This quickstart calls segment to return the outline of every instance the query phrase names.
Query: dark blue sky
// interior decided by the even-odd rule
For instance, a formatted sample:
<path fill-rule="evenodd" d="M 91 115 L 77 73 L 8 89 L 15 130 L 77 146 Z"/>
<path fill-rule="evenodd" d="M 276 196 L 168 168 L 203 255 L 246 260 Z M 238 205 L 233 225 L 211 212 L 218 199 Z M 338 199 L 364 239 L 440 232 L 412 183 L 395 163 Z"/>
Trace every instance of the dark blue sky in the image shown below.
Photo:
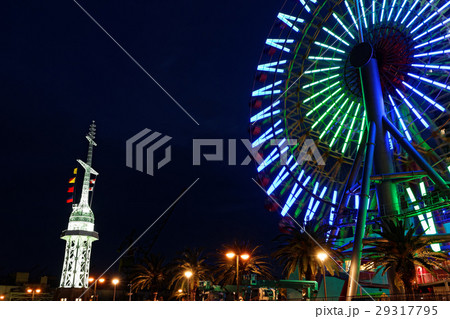
<path fill-rule="evenodd" d="M 84 8 L 199 121 L 199 127 L 171 101 L 86 15 L 73 1 L 13 1 L 1 2 L 0 80 L 2 151 L 1 215 L 0 273 L 29 270 L 37 266 L 49 274 L 59 276 L 63 261 L 64 243 L 59 237 L 62 230 L 66 229 L 71 208 L 66 202 L 68 181 L 77 158 L 85 159 L 87 150 L 86 133 L 91 120 L 96 119 L 98 147 L 94 151 L 93 167 L 100 173 L 96 187 L 93 208 L 100 240 L 93 245 L 92 264 L 94 271 L 101 271 L 117 258 L 119 244 L 134 229 L 139 233 L 154 221 L 178 195 L 198 177 L 199 181 L 179 203 L 154 248 L 170 256 L 187 246 L 203 246 L 210 251 L 234 239 L 248 239 L 257 244 L 271 247 L 271 241 L 277 234 L 279 217 L 264 210 L 264 195 L 251 179 L 255 174 L 255 166 L 229 167 L 222 163 L 208 163 L 199 167 L 192 167 L 192 138 L 248 138 L 249 101 L 255 72 L 265 40 L 283 1 L 167 1 L 121 0 L 78 1 Z M 146 127 L 172 137 L 172 161 L 152 177 L 125 166 L 125 141 Z M 244 148 L 239 145 L 240 159 L 245 158 Z"/>

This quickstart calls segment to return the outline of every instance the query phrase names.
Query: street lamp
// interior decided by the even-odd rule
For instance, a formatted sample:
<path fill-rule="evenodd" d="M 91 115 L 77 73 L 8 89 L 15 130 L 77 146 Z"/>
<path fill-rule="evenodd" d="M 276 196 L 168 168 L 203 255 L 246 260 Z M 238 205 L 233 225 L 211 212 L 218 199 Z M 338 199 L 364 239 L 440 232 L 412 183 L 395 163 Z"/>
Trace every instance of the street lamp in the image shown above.
<path fill-rule="evenodd" d="M 319 253 L 317 257 L 321 262 L 323 274 L 324 286 L 324 291 L 325 301 L 327 301 L 327 293 L 326 280 L 325 271 L 324 262 L 328 255 L 322 252 L 320 253 Z"/>
<path fill-rule="evenodd" d="M 119 282 L 119 279 L 115 278 L 112 280 L 112 282 L 114 286 L 114 288 L 113 301 L 115 301 L 116 295 L 116 287 Z"/>
<path fill-rule="evenodd" d="M 31 293 L 32 295 L 32 301 L 34 301 L 35 292 L 37 294 L 41 293 L 41 289 L 40 288 L 34 289 L 28 288 L 27 291 L 27 293 Z"/>
<path fill-rule="evenodd" d="M 240 255 L 236 254 L 233 252 L 228 252 L 226 255 L 227 258 L 231 259 L 235 257 L 236 257 L 236 272 L 237 288 L 237 292 L 236 297 L 237 301 L 241 300 L 239 298 L 239 257 L 244 260 L 246 260 L 250 258 L 250 255 L 246 253 Z"/>
<path fill-rule="evenodd" d="M 188 288 L 187 289 L 188 301 L 190 301 L 190 278 L 192 277 L 193 273 L 190 271 L 186 271 L 184 274 L 187 279 Z"/>
<path fill-rule="evenodd" d="M 97 288 L 97 283 L 99 282 L 100 284 L 104 283 L 105 279 L 104 278 L 100 278 L 96 280 L 94 279 L 96 278 L 90 277 L 88 279 L 89 284 L 90 283 L 94 282 L 94 301 L 98 301 L 98 297 L 96 292 Z"/>

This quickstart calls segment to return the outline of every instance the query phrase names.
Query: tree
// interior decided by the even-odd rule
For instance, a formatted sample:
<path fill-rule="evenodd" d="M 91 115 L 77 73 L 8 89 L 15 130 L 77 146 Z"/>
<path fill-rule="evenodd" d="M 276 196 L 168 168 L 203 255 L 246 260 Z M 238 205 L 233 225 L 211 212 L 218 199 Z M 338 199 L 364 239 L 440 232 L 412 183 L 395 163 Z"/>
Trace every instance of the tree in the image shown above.
<path fill-rule="evenodd" d="M 321 267 L 321 263 L 317 257 L 319 253 L 323 252 L 333 258 L 327 258 L 324 262 L 325 267 L 333 276 L 338 267 L 334 259 L 340 258 L 339 253 L 333 249 L 331 242 L 328 237 L 331 228 L 327 225 L 321 225 L 315 221 L 306 222 L 303 227 L 290 225 L 286 226 L 282 234 L 278 235 L 274 240 L 280 243 L 273 255 L 273 256 L 284 268 L 283 273 L 287 278 L 298 269 L 299 279 L 314 280 Z"/>
<path fill-rule="evenodd" d="M 216 281 L 223 286 L 228 285 L 236 284 L 236 259 L 231 259 L 225 256 L 227 253 L 232 252 L 238 255 L 248 254 L 249 258 L 246 260 L 239 258 L 239 276 L 241 281 L 243 276 L 254 274 L 265 279 L 273 279 L 271 266 L 267 259 L 267 257 L 259 253 L 260 246 L 252 246 L 248 241 L 241 242 L 235 241 L 231 244 L 225 244 L 217 253 L 217 260 L 215 264 L 216 268 L 214 273 L 216 277 Z"/>
<path fill-rule="evenodd" d="M 212 280 L 210 273 L 210 269 L 206 262 L 206 259 L 203 255 L 203 250 L 194 248 L 195 249 L 185 249 L 175 261 L 171 267 L 172 278 L 170 284 L 174 292 L 178 291 L 180 289 L 190 292 L 189 300 L 193 300 L 192 296 L 196 296 L 197 290 L 199 286 L 199 282 L 205 280 Z M 187 280 L 185 274 L 188 271 L 192 272 L 192 277 Z M 188 282 L 189 284 L 189 290 L 188 287 Z"/>
<path fill-rule="evenodd" d="M 150 254 L 150 256 L 144 258 L 143 264 L 135 266 L 135 270 L 133 274 L 132 281 L 132 291 L 146 290 L 150 292 L 153 296 L 153 300 L 157 300 L 158 294 L 164 289 L 165 283 L 168 277 L 168 268 L 164 261 L 164 257 L 160 255 Z"/>
<path fill-rule="evenodd" d="M 447 271 L 440 263 L 446 261 L 449 257 L 444 253 L 431 251 L 428 246 L 432 243 L 432 240 L 423 237 L 424 231 L 416 235 L 414 235 L 419 225 L 412 227 L 402 220 L 390 219 L 385 219 L 379 224 L 382 230 L 375 230 L 374 233 L 380 235 L 381 239 L 369 244 L 374 247 L 366 249 L 365 257 L 370 260 L 367 266 L 371 269 L 377 269 L 377 273 L 383 268 L 383 275 L 390 269 L 394 269 L 398 279 L 402 282 L 406 294 L 413 294 L 413 281 L 416 276 L 416 270 L 415 265 L 419 265 L 435 276 L 434 266 Z"/>

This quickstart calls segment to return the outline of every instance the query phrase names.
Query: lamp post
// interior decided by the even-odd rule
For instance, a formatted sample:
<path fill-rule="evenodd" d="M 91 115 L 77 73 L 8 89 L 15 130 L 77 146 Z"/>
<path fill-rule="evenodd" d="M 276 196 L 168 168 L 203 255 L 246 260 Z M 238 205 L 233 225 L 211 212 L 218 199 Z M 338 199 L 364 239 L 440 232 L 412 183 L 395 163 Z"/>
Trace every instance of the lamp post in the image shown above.
<path fill-rule="evenodd" d="M 40 288 L 34 289 L 29 288 L 28 290 L 27 288 L 27 292 L 32 294 L 32 301 L 34 301 L 35 292 L 37 294 L 41 293 L 41 289 Z"/>
<path fill-rule="evenodd" d="M 114 286 L 114 288 L 113 301 L 115 301 L 116 295 L 116 287 L 119 282 L 119 279 L 115 278 L 112 280 L 112 282 Z"/>
<path fill-rule="evenodd" d="M 105 279 L 104 278 L 100 278 L 96 280 L 94 279 L 96 278 L 91 277 L 90 276 L 88 280 L 90 283 L 94 282 L 94 299 L 92 300 L 97 301 L 98 301 L 98 297 L 96 292 L 97 288 L 97 283 L 99 282 L 100 284 L 104 283 Z"/>
<path fill-rule="evenodd" d="M 325 271 L 324 262 L 327 257 L 327 254 L 323 253 L 319 253 L 317 257 L 321 262 L 323 275 L 324 285 L 324 291 L 325 301 L 327 301 L 327 293 L 326 280 Z"/>
<path fill-rule="evenodd" d="M 187 279 L 187 293 L 188 297 L 187 298 L 189 302 L 190 300 L 190 278 L 192 277 L 193 273 L 190 271 L 186 271 L 184 274 Z"/>
<path fill-rule="evenodd" d="M 236 298 L 238 302 L 239 300 L 239 278 L 239 257 L 240 257 L 244 260 L 250 259 L 248 258 L 251 257 L 247 254 L 242 254 L 239 256 L 240 255 L 233 253 L 235 252 L 230 252 L 226 254 L 226 257 L 231 259 L 232 258 L 236 257 L 236 273 L 237 289 Z"/>

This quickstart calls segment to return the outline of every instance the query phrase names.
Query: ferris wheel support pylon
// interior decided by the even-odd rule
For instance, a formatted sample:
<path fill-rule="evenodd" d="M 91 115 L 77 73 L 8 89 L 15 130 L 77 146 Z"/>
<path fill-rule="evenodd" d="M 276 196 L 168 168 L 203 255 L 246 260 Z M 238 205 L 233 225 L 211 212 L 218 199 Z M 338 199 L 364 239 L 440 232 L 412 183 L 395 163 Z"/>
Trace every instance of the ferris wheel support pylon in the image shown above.
<path fill-rule="evenodd" d="M 358 212 L 355 233 L 354 245 L 352 254 L 347 293 L 347 300 L 350 300 L 356 294 L 359 278 L 362 250 L 362 242 L 365 232 L 366 224 L 367 208 L 369 201 L 370 177 L 372 173 L 372 164 L 374 160 L 374 174 L 394 174 L 393 159 L 392 152 L 388 149 L 387 132 L 383 125 L 383 118 L 385 115 L 383 96 L 379 74 L 377 61 L 374 57 L 372 46 L 368 43 L 363 42 L 356 45 L 352 50 L 350 54 L 350 59 L 353 66 L 359 69 L 360 78 L 364 103 L 370 125 L 368 143 L 366 143 L 366 154 L 363 175 L 361 193 L 360 197 L 362 201 Z M 377 200 L 380 215 L 394 214 L 399 212 L 399 205 L 396 185 L 391 181 L 388 180 L 376 185 Z M 392 280 L 389 280 L 391 293 L 394 289 Z"/>

